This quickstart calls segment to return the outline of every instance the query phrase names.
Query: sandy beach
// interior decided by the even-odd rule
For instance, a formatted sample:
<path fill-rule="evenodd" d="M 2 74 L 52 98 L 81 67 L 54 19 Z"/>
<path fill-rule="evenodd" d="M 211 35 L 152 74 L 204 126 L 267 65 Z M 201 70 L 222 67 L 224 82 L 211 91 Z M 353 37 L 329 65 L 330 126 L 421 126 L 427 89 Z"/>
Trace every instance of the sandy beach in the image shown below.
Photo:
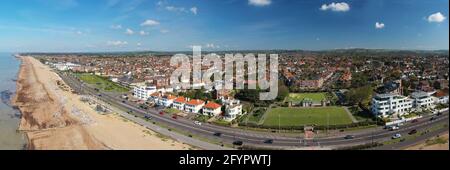
<path fill-rule="evenodd" d="M 31 57 L 25 57 L 20 57 L 22 62 L 19 73 L 17 83 L 17 92 L 15 96 L 12 100 L 12 104 L 18 107 L 22 114 L 19 130 L 24 132 L 28 139 L 28 149 L 47 150 L 93 150 L 102 150 L 106 149 L 121 150 L 129 149 L 158 150 L 176 150 L 191 149 L 191 146 L 164 137 L 139 125 L 127 120 L 115 114 L 102 115 L 97 113 L 89 104 L 85 103 L 80 100 L 81 96 L 71 93 L 68 89 L 61 88 L 61 84 L 67 87 L 57 74 L 53 72 L 50 68 Z"/>
<path fill-rule="evenodd" d="M 431 141 L 438 139 L 435 137 L 414 146 L 407 148 L 407 150 L 449 150 L 449 141 L 448 143 L 449 137 L 449 133 L 447 133 L 440 136 L 441 141 L 442 140 L 444 140 L 447 142 L 443 143 L 439 143 L 433 144 L 429 141 Z"/>

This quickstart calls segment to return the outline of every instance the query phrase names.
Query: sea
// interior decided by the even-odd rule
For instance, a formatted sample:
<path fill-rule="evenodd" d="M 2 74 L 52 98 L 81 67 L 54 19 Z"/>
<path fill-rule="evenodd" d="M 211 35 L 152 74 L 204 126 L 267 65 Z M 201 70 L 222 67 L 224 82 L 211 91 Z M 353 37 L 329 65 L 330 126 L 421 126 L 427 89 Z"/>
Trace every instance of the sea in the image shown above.
<path fill-rule="evenodd" d="M 26 139 L 25 135 L 17 131 L 19 125 L 20 119 L 20 111 L 15 108 L 11 105 L 10 100 L 14 95 L 16 91 L 16 82 L 18 71 L 19 71 L 20 61 L 14 57 L 12 53 L 0 53 L 0 150 L 21 150 L 25 148 L 26 144 Z"/>

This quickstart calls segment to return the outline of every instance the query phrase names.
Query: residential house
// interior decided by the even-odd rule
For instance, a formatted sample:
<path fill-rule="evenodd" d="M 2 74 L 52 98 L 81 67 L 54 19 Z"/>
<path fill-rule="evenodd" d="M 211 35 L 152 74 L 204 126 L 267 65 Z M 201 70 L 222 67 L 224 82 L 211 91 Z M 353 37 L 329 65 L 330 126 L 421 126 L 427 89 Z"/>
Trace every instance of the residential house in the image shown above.
<path fill-rule="evenodd" d="M 187 112 L 194 113 L 199 114 L 202 108 L 205 104 L 206 103 L 202 100 L 196 99 L 192 99 L 194 100 L 188 100 L 190 101 L 186 102 L 185 107 L 185 111 Z"/>
<path fill-rule="evenodd" d="M 203 106 L 203 115 L 210 116 L 218 116 L 223 112 L 221 111 L 222 105 L 216 103 L 211 101 L 210 101 L 206 103 L 207 104 Z"/>

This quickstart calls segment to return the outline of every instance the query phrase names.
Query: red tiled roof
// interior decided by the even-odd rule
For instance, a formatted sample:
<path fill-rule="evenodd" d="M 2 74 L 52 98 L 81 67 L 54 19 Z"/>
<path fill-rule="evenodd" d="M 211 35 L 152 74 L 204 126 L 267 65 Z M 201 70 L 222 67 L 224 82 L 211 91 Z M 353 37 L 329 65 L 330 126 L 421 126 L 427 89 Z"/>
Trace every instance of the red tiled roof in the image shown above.
<path fill-rule="evenodd" d="M 154 92 L 156 93 L 152 93 L 151 96 L 158 97 L 160 96 L 160 93 L 158 92 Z"/>
<path fill-rule="evenodd" d="M 177 100 L 176 98 L 174 102 L 181 103 L 185 103 L 186 101 L 185 97 L 178 97 Z"/>
<path fill-rule="evenodd" d="M 214 102 L 209 102 L 203 107 L 211 109 L 216 109 L 222 107 L 221 105 Z"/>
<path fill-rule="evenodd" d="M 185 104 L 192 105 L 196 105 L 194 106 L 199 105 L 205 104 L 204 103 L 204 101 L 203 100 L 195 99 L 193 100 L 191 100 Z"/>
<path fill-rule="evenodd" d="M 448 90 L 447 93 L 443 90 L 438 90 L 440 91 L 437 91 L 435 95 L 437 97 L 441 97 L 449 95 L 448 94 Z"/>

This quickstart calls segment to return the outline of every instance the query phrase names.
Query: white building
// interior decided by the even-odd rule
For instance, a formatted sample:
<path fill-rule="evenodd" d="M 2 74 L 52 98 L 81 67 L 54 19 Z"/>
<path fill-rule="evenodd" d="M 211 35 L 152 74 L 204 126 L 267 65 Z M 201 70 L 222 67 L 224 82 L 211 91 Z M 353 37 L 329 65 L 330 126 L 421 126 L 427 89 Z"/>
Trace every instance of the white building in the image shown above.
<path fill-rule="evenodd" d="M 156 92 L 156 87 L 154 86 L 138 86 L 134 87 L 133 91 L 134 97 L 135 97 L 141 100 L 147 101 L 149 99 L 150 95 Z"/>
<path fill-rule="evenodd" d="M 181 97 L 176 98 L 173 103 L 172 108 L 183 111 L 184 109 L 185 111 L 185 105 L 187 101 L 188 101 L 190 100 L 184 97 L 180 96 Z"/>
<path fill-rule="evenodd" d="M 428 93 L 421 91 L 417 92 L 415 92 L 411 94 L 411 98 L 414 100 L 413 105 L 416 108 L 433 108 L 434 106 L 434 101 L 432 96 Z"/>
<path fill-rule="evenodd" d="M 166 107 L 172 107 L 172 105 L 174 101 L 177 97 L 173 95 L 164 95 L 164 97 L 163 95 L 159 101 L 159 105 Z"/>
<path fill-rule="evenodd" d="M 211 101 L 210 101 L 206 103 L 207 104 L 203 106 L 203 115 L 210 116 L 218 116 L 223 112 L 221 111 L 222 105 L 216 103 Z"/>
<path fill-rule="evenodd" d="M 222 102 L 225 106 L 225 113 L 223 117 L 225 121 L 231 121 L 235 119 L 239 116 L 243 114 L 242 107 L 243 109 L 243 107 L 239 100 L 232 99 L 228 99 L 222 98 Z"/>
<path fill-rule="evenodd" d="M 205 102 L 203 100 L 195 99 L 193 100 L 188 101 L 185 105 L 185 111 L 187 112 L 194 113 L 199 114 L 202 108 L 205 104 Z"/>
<path fill-rule="evenodd" d="M 412 100 L 407 97 L 396 94 L 376 94 L 372 99 L 372 103 L 371 110 L 373 114 L 384 117 L 395 114 L 403 115 L 409 113 L 410 110 L 413 106 L 413 100 Z"/>
<path fill-rule="evenodd" d="M 449 103 L 449 99 L 448 90 L 446 93 L 444 90 L 440 90 L 438 91 L 433 95 L 435 104 L 447 104 Z"/>

